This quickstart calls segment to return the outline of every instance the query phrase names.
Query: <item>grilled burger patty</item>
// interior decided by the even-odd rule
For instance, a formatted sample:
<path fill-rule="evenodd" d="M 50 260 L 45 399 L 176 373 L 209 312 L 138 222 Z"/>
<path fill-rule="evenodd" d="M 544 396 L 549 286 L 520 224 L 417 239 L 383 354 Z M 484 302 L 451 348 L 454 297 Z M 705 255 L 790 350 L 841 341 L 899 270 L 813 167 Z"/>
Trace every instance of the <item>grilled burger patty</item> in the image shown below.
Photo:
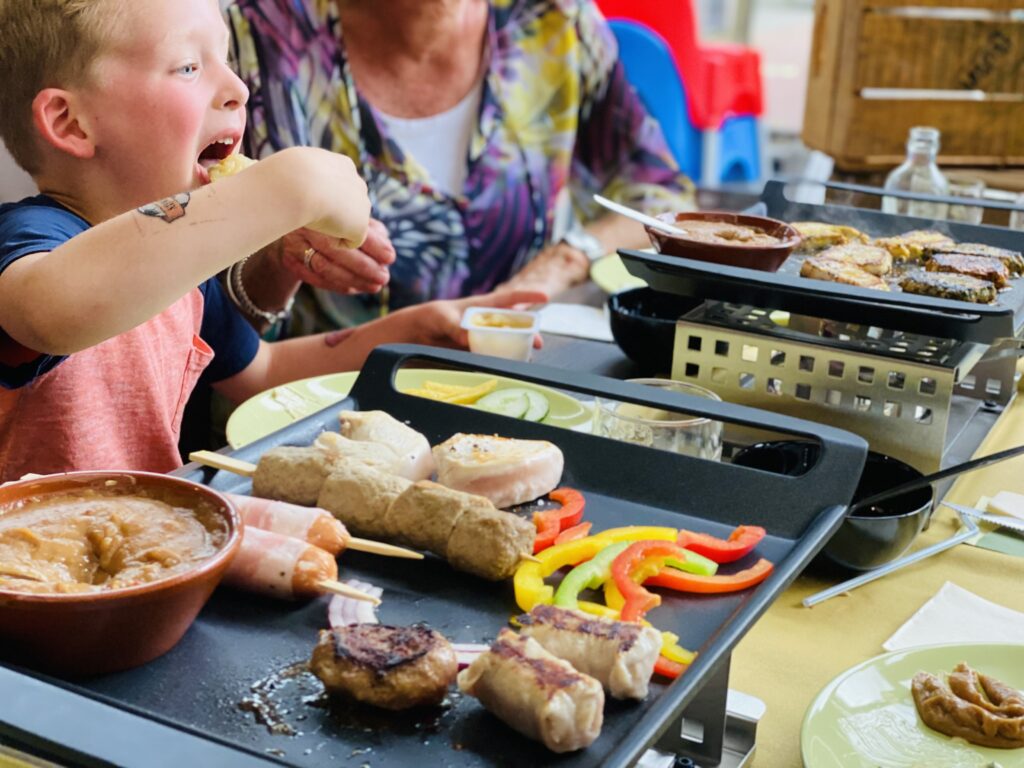
<path fill-rule="evenodd" d="M 919 270 L 904 276 L 900 282 L 900 286 L 905 292 L 976 303 L 990 303 L 996 299 L 996 288 L 992 283 L 965 275 L 947 273 L 927 272 Z"/>
<path fill-rule="evenodd" d="M 330 630 L 321 630 L 309 667 L 331 693 L 341 693 L 362 702 L 390 710 L 398 710 L 441 703 L 457 673 L 457 661 L 450 643 L 440 633 L 421 625 L 402 627 L 372 624 L 357 624 Z"/>
<path fill-rule="evenodd" d="M 983 256 L 975 256 L 952 253 L 936 253 L 925 264 L 925 270 L 932 272 L 952 273 L 974 277 L 993 283 L 998 288 L 1002 288 L 1008 285 L 1010 275 L 1007 266 L 999 259 Z"/>

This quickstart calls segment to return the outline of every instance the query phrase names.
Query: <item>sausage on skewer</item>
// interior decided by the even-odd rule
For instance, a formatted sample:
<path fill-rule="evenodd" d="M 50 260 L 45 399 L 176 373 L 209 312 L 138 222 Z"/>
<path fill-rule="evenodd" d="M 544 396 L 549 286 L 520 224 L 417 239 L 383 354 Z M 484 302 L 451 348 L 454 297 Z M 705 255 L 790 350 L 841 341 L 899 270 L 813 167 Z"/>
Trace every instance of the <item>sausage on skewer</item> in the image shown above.
<path fill-rule="evenodd" d="M 235 503 L 243 522 L 246 526 L 276 533 L 304 541 L 327 552 L 336 557 L 346 549 L 351 538 L 345 526 L 329 513 L 322 509 L 297 505 L 279 501 L 233 494 L 225 494 Z"/>

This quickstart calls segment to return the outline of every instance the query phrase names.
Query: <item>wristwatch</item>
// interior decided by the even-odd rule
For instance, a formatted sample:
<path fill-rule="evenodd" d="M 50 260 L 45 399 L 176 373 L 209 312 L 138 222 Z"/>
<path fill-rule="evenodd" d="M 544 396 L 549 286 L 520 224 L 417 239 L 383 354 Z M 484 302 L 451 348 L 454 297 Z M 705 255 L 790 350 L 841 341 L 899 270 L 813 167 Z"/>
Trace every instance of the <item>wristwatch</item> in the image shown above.
<path fill-rule="evenodd" d="M 607 251 L 598 238 L 588 232 L 580 226 L 576 226 L 566 231 L 562 238 L 562 242 L 583 253 L 592 262 L 606 255 Z"/>

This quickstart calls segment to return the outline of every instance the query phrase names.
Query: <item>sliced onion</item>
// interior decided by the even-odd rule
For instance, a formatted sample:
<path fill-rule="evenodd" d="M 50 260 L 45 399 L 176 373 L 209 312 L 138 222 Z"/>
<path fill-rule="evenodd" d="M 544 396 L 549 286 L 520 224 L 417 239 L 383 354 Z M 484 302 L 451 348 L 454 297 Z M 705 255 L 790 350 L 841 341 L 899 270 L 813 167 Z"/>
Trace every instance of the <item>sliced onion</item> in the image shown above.
<path fill-rule="evenodd" d="M 372 603 L 339 595 L 334 595 L 328 605 L 328 623 L 332 629 L 361 623 L 378 624 L 375 607 Z M 362 582 L 354 579 L 349 579 L 342 583 L 378 598 L 382 597 L 383 589 L 366 582 Z"/>
<path fill-rule="evenodd" d="M 451 644 L 456 655 L 459 671 L 469 666 L 483 653 L 489 651 L 490 645 L 467 643 L 460 644 Z"/>

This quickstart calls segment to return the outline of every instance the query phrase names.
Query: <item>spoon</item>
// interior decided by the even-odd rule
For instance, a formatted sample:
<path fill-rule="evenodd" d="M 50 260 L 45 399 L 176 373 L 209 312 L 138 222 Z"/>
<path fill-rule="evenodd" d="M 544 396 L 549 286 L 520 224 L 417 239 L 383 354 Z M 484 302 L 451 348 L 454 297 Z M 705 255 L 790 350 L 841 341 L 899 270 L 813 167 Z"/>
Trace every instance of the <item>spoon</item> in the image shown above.
<path fill-rule="evenodd" d="M 876 506 L 879 502 L 902 494 L 911 491 L 931 485 L 933 482 L 991 465 L 1024 454 L 1024 445 L 1002 451 L 955 465 L 940 471 L 905 482 L 880 492 L 854 503 L 850 508 L 848 514 L 853 514 L 860 510 Z"/>
<path fill-rule="evenodd" d="M 689 237 L 688 233 L 684 230 L 653 217 L 614 202 L 600 195 L 594 194 L 593 200 L 607 209 L 664 232 L 679 237 Z"/>

